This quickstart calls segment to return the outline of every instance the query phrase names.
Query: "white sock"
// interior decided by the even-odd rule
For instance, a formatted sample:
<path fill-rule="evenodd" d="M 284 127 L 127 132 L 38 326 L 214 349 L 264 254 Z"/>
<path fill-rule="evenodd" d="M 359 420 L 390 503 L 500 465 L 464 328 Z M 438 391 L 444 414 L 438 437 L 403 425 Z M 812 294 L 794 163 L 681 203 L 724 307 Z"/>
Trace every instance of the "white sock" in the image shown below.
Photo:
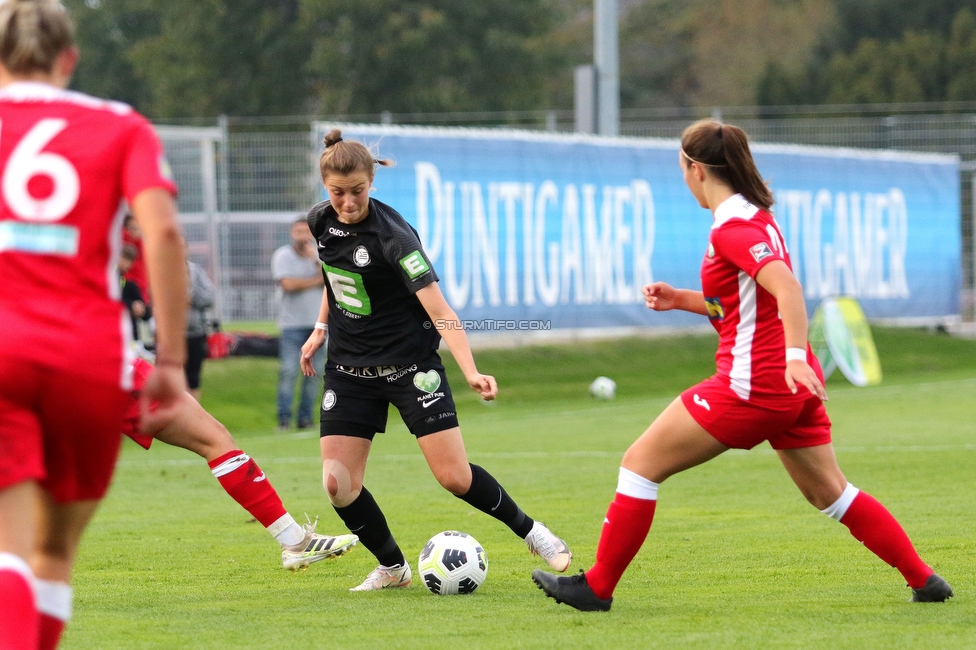
<path fill-rule="evenodd" d="M 638 499 L 647 500 L 657 500 L 659 484 L 651 481 L 631 471 L 621 467 L 619 470 L 617 492 L 626 496 Z"/>
<path fill-rule="evenodd" d="M 40 579 L 36 579 L 34 585 L 38 610 L 42 613 L 67 623 L 71 619 L 73 602 L 73 590 L 67 583 Z"/>
<path fill-rule="evenodd" d="M 305 537 L 305 531 L 294 519 L 288 512 L 266 529 L 282 547 L 288 547 L 296 545 L 302 542 Z"/>
<path fill-rule="evenodd" d="M 853 501 L 859 492 L 859 490 L 848 482 L 839 499 L 820 512 L 840 522 Z"/>

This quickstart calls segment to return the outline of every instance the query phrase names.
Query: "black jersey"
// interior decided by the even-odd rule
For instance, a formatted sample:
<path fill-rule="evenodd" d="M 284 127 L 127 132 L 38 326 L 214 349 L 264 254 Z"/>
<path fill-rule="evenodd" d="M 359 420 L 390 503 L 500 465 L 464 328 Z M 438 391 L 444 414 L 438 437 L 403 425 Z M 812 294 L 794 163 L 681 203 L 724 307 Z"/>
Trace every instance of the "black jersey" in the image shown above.
<path fill-rule="evenodd" d="M 439 280 L 414 230 L 393 207 L 371 198 L 368 205 L 368 216 L 358 224 L 341 223 L 329 201 L 320 202 L 308 213 L 308 224 L 317 242 L 319 257 L 323 265 L 329 304 L 329 333 L 328 356 L 331 363 L 358 367 L 412 363 L 425 358 L 438 347 L 441 337 L 414 293 Z"/>

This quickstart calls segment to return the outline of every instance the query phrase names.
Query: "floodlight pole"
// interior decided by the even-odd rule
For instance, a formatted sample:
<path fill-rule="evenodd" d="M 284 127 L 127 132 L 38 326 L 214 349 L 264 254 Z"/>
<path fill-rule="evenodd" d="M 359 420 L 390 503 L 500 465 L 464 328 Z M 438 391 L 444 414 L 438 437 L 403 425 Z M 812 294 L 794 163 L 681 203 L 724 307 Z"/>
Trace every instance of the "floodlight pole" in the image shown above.
<path fill-rule="evenodd" d="M 597 78 L 597 130 L 599 134 L 609 136 L 619 136 L 619 62 L 618 39 L 618 0 L 594 0 L 594 62 Z"/>

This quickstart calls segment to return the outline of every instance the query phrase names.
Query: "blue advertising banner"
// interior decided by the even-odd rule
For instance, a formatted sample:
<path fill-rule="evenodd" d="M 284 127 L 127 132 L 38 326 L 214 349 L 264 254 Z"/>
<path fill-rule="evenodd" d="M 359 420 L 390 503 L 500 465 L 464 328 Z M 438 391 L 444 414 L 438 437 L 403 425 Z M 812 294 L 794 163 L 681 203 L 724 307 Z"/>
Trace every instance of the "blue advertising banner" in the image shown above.
<path fill-rule="evenodd" d="M 645 308 L 639 288 L 653 281 L 664 281 L 679 288 L 700 288 L 699 272 L 712 219 L 708 211 L 699 207 L 685 186 L 678 166 L 678 141 L 501 131 L 318 123 L 317 142 L 333 127 L 343 128 L 343 138 L 360 140 L 397 165 L 377 170 L 374 197 L 394 207 L 416 228 L 441 280 L 442 290 L 468 329 L 504 330 L 702 325 L 702 318 L 684 312 L 654 313 Z M 804 285 L 810 313 L 822 297 L 844 295 L 857 297 L 869 318 L 934 318 L 957 314 L 961 274 L 959 163 L 956 156 L 776 145 L 753 145 L 753 154 L 777 201 L 773 211 L 784 234 L 797 276 Z"/>

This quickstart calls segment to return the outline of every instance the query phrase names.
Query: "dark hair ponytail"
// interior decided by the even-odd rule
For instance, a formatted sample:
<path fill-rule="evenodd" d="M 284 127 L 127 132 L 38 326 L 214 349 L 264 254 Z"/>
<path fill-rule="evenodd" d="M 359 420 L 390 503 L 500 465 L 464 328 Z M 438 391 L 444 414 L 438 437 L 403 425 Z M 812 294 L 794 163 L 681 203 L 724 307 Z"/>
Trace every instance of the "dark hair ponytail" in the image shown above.
<path fill-rule="evenodd" d="M 681 144 L 682 155 L 690 162 L 695 162 L 706 167 L 708 173 L 729 186 L 736 192 L 742 194 L 750 203 L 767 210 L 772 207 L 774 200 L 773 195 L 759 173 L 751 154 L 746 133 L 737 126 L 724 124 L 713 119 L 705 119 L 697 122 L 686 128 L 682 135 Z"/>
<path fill-rule="evenodd" d="M 366 146 L 356 140 L 343 140 L 341 130 L 333 128 L 324 138 L 325 151 L 321 155 L 319 164 L 321 177 L 324 183 L 330 173 L 346 175 L 358 172 L 366 172 L 371 178 L 375 169 L 375 165 L 392 166 L 394 162 L 388 159 L 377 159 Z"/>

